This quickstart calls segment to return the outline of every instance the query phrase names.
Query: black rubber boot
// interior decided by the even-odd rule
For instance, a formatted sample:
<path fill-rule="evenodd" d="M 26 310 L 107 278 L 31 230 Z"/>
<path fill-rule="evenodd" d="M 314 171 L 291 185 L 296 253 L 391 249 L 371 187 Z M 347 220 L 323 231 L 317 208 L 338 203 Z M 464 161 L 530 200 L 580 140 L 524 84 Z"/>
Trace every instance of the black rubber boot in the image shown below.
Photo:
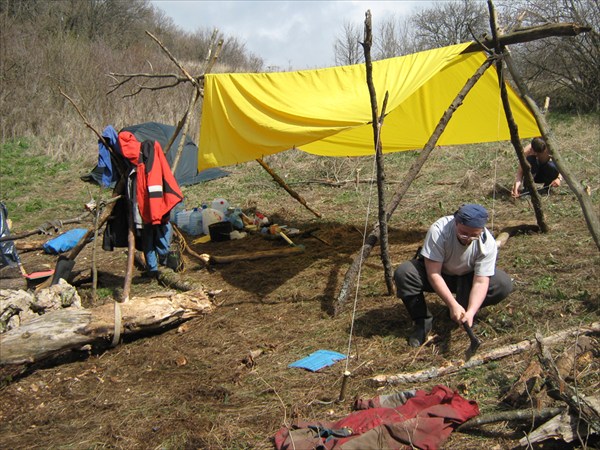
<path fill-rule="evenodd" d="M 433 319 L 431 317 L 424 319 L 419 319 L 415 320 L 415 329 L 408 338 L 408 342 L 409 346 L 414 347 L 420 347 L 425 341 L 427 336 L 430 332 L 432 328 L 432 323 Z"/>

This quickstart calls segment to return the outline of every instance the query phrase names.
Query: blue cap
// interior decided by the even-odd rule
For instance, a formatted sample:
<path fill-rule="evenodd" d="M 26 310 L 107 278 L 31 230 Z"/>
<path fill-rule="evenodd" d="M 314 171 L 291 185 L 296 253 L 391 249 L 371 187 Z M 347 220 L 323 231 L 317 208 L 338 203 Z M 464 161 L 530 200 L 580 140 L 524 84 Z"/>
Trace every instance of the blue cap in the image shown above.
<path fill-rule="evenodd" d="M 454 214 L 455 219 L 460 223 L 466 226 L 474 228 L 484 228 L 486 224 L 488 217 L 488 213 L 486 209 L 482 206 L 478 204 L 463 204 Z"/>

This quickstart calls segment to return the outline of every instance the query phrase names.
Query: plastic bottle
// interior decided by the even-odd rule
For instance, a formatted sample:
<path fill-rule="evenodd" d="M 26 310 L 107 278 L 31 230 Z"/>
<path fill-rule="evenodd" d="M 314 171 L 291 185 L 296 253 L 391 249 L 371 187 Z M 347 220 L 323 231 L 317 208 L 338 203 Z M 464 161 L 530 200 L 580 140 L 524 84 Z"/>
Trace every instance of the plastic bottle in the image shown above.
<path fill-rule="evenodd" d="M 186 209 L 185 208 L 183 201 L 181 201 L 171 209 L 170 214 L 170 221 L 176 224 L 176 217 L 178 213 Z"/>
<path fill-rule="evenodd" d="M 181 211 L 176 214 L 176 220 L 175 222 L 178 228 L 182 231 L 186 233 L 190 232 L 189 231 L 190 222 L 190 218 L 192 211 L 190 210 L 183 210 L 185 211 Z"/>
<path fill-rule="evenodd" d="M 211 208 L 202 209 L 202 228 L 205 235 L 209 235 L 209 227 L 211 224 L 220 222 L 224 220 L 224 214 L 218 210 Z"/>
<path fill-rule="evenodd" d="M 203 230 L 202 221 L 202 213 L 200 209 L 194 208 L 190 216 L 189 221 L 189 229 L 188 234 L 194 236 L 202 234 Z"/>
<path fill-rule="evenodd" d="M 216 198 L 212 201 L 211 208 L 221 212 L 223 216 L 225 216 L 229 207 L 229 203 L 226 199 L 222 198 Z"/>

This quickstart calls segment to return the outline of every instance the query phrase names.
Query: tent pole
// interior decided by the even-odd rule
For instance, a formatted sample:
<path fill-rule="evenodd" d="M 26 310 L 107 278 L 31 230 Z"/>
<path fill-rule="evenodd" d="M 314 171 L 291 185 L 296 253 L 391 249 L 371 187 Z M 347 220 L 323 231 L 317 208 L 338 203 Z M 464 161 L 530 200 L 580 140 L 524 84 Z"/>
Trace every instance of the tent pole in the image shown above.
<path fill-rule="evenodd" d="M 182 154 L 185 143 L 185 136 L 187 136 L 192 119 L 193 115 L 193 108 L 196 104 L 198 100 L 201 96 L 201 92 L 199 88 L 195 87 L 192 97 L 189 104 L 188 109 L 182 119 L 183 124 L 180 122 L 182 126 L 183 130 L 182 136 L 179 142 L 178 148 L 171 169 L 173 174 L 175 174 L 179 163 L 180 158 Z M 172 138 L 174 140 L 176 135 L 177 137 L 178 131 L 177 129 Z"/>
<path fill-rule="evenodd" d="M 518 127 L 515 121 L 509 101 L 504 76 L 502 54 L 503 56 L 503 47 L 499 40 L 495 9 L 492 1 L 488 0 L 488 6 L 490 18 L 490 26 L 493 38 L 496 43 L 495 48 L 495 53 L 498 58 L 496 62 L 496 68 L 500 91 L 500 95 L 510 133 L 511 141 L 517 155 L 519 163 L 522 169 L 526 188 L 531 193 L 531 199 L 538 226 L 544 234 L 549 231 L 542 208 L 540 196 L 535 186 L 529 163 L 527 162 L 518 132 Z"/>
<path fill-rule="evenodd" d="M 600 250 L 600 223 L 595 209 L 588 194 L 587 195 L 581 184 L 575 177 L 572 172 L 566 165 L 562 157 L 558 148 L 559 147 L 545 119 L 543 114 L 533 99 L 529 94 L 519 74 L 514 66 L 510 53 L 508 49 L 504 49 L 505 60 L 508 68 L 522 96 L 530 108 L 534 116 L 541 131 L 550 153 L 559 171 L 577 198 L 581 206 L 590 233 L 599 250 Z"/>
<path fill-rule="evenodd" d="M 395 288 L 393 280 L 393 268 L 389 256 L 388 229 L 385 211 L 385 178 L 384 161 L 382 152 L 381 133 L 381 129 L 383 122 L 389 93 L 386 91 L 382 107 L 381 115 L 379 117 L 376 91 L 373 82 L 371 52 L 372 39 L 371 16 L 370 10 L 366 11 L 365 26 L 365 41 L 362 45 L 365 56 L 366 76 L 367 85 L 369 90 L 372 115 L 372 121 L 377 175 L 378 201 L 378 217 L 380 232 L 380 255 L 384 269 L 384 276 L 389 296 L 395 294 Z"/>
<path fill-rule="evenodd" d="M 411 184 L 418 174 L 430 154 L 434 148 L 445 128 L 454 113 L 462 103 L 468 93 L 485 72 L 493 64 L 493 59 L 488 58 L 467 82 L 444 113 L 434 131 L 418 157 L 409 170 L 405 179 L 400 185 L 396 191 L 386 210 L 386 219 L 388 220 L 398 206 Z M 334 307 L 333 315 L 337 315 L 343 308 L 356 279 L 361 262 L 366 259 L 379 239 L 380 233 L 379 224 L 376 224 L 371 232 L 367 237 L 363 246 L 346 273 L 341 289 Z"/>

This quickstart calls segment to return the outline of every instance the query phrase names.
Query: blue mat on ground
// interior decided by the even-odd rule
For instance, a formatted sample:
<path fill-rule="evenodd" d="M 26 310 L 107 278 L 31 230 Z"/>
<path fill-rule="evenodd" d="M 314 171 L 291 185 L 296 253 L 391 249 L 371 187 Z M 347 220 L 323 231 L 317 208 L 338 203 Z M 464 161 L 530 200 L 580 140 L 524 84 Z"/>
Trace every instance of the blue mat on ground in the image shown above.
<path fill-rule="evenodd" d="M 326 350 L 318 350 L 308 356 L 288 365 L 289 368 L 303 368 L 314 372 L 320 369 L 334 364 L 335 362 L 346 359 L 346 356 L 337 352 Z"/>

